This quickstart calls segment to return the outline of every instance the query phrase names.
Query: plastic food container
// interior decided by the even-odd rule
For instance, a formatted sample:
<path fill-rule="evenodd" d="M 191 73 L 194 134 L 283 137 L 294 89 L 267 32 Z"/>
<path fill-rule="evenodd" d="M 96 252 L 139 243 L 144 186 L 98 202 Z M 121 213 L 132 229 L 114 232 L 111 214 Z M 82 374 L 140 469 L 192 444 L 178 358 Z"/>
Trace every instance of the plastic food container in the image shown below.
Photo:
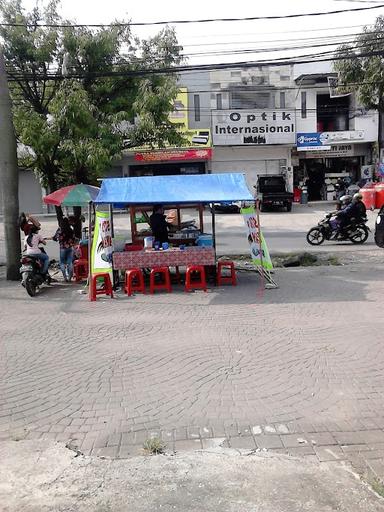
<path fill-rule="evenodd" d="M 376 192 L 375 205 L 376 208 L 379 209 L 384 205 L 384 183 L 378 183 L 380 184 L 376 184 L 375 189 Z"/>
<path fill-rule="evenodd" d="M 213 240 L 212 235 L 200 235 L 197 239 L 197 244 L 198 246 L 207 247 L 212 247 L 213 245 Z"/>
<path fill-rule="evenodd" d="M 149 236 L 151 237 L 144 237 L 144 249 L 151 249 L 153 246 L 153 237 Z"/>
<path fill-rule="evenodd" d="M 370 187 L 363 187 L 360 191 L 361 195 L 362 193 L 362 200 L 367 210 L 370 209 L 374 209 L 376 205 L 376 189 L 372 186 Z"/>

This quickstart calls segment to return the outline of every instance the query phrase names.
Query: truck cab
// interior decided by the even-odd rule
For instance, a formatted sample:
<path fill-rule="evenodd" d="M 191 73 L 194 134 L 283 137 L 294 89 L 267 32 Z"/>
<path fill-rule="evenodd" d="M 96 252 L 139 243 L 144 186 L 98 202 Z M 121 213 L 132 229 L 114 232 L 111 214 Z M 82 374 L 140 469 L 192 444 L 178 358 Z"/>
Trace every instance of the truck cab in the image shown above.
<path fill-rule="evenodd" d="M 285 207 L 288 212 L 290 212 L 292 208 L 293 198 L 293 193 L 287 191 L 287 185 L 284 176 L 280 175 L 259 175 L 257 183 L 255 187 L 260 200 L 260 208 L 262 212 L 269 207 Z"/>

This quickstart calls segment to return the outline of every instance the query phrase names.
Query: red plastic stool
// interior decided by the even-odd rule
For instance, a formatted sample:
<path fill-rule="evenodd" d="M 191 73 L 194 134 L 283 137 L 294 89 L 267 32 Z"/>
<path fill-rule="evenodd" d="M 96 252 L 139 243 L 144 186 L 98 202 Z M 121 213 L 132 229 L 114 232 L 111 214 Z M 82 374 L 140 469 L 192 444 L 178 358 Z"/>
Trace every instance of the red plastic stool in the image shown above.
<path fill-rule="evenodd" d="M 124 292 L 130 296 L 135 292 L 141 292 L 145 294 L 145 286 L 143 273 L 141 269 L 137 268 L 134 268 L 126 270 L 125 275 L 125 281 Z M 134 283 L 135 279 L 137 282 L 136 284 Z"/>
<path fill-rule="evenodd" d="M 88 260 L 84 259 L 79 259 L 74 262 L 73 267 L 74 275 L 75 277 L 75 281 L 78 282 L 82 280 L 83 279 L 87 279 L 88 277 Z"/>
<path fill-rule="evenodd" d="M 185 287 L 185 292 L 195 289 L 203 289 L 206 293 L 207 291 L 206 278 L 205 274 L 205 270 L 204 266 L 196 265 L 192 266 L 188 266 L 186 270 Z M 199 280 L 192 281 L 191 277 L 193 272 L 200 273 Z"/>
<path fill-rule="evenodd" d="M 236 286 L 237 283 L 234 262 L 230 261 L 219 261 L 218 264 L 217 279 L 217 283 L 220 287 L 221 284 L 232 284 L 232 286 Z M 222 269 L 225 268 L 229 268 L 231 273 L 230 276 L 223 276 L 222 273 Z"/>
<path fill-rule="evenodd" d="M 111 280 L 110 275 L 107 271 L 106 273 L 97 273 L 92 275 L 91 284 L 90 282 L 91 290 L 91 301 L 96 301 L 96 295 L 105 295 L 109 296 L 113 299 L 113 293 Z M 102 289 L 97 289 L 97 280 L 102 278 L 104 282 Z"/>
<path fill-rule="evenodd" d="M 150 276 L 150 293 L 153 294 L 157 290 L 167 290 L 168 292 L 172 292 L 171 285 L 169 267 L 155 267 L 151 269 Z M 160 283 L 155 283 L 155 278 L 156 274 L 161 274 L 164 278 L 164 282 Z"/>

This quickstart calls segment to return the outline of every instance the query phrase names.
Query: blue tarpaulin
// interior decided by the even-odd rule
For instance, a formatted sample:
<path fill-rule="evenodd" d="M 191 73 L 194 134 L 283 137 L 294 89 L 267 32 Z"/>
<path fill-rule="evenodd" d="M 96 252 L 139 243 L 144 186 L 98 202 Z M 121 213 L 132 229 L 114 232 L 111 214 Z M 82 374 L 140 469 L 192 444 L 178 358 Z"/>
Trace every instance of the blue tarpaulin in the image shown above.
<path fill-rule="evenodd" d="M 104 179 L 99 193 L 95 200 L 96 204 L 115 204 L 134 205 L 208 203 L 215 203 L 237 201 L 253 201 L 254 198 L 248 188 L 244 175 L 240 173 L 227 173 L 223 174 L 183 175 L 120 178 L 114 178 Z"/>

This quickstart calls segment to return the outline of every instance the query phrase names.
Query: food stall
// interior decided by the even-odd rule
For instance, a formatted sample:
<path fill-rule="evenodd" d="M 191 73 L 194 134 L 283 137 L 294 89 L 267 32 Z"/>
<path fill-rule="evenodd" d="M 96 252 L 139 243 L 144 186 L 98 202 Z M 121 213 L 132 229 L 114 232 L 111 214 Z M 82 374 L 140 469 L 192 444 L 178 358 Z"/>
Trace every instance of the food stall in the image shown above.
<path fill-rule="evenodd" d="M 123 250 L 114 250 L 112 257 L 112 262 L 114 271 L 125 270 L 133 267 L 142 268 L 152 268 L 156 266 L 181 267 L 192 265 L 214 266 L 216 262 L 216 248 L 215 217 L 214 208 L 211 208 L 212 216 L 212 243 L 199 243 L 198 237 L 189 238 L 190 232 L 183 232 L 180 212 L 184 208 L 194 208 L 199 218 L 199 236 L 204 233 L 203 216 L 204 205 L 233 201 L 255 201 L 247 185 L 243 173 L 226 173 L 224 174 L 155 176 L 124 178 L 103 179 L 100 192 L 95 200 L 96 205 L 114 205 L 129 207 L 132 233 L 132 244 L 142 244 L 145 237 L 149 235 L 149 231 L 140 232 L 137 227 L 136 215 L 144 216 L 144 222 L 153 206 L 161 204 L 167 210 L 176 210 L 177 219 L 175 233 L 176 237 L 169 236 L 169 247 L 163 250 L 160 246 L 159 250 L 150 247 L 132 251 L 127 247 Z"/>

